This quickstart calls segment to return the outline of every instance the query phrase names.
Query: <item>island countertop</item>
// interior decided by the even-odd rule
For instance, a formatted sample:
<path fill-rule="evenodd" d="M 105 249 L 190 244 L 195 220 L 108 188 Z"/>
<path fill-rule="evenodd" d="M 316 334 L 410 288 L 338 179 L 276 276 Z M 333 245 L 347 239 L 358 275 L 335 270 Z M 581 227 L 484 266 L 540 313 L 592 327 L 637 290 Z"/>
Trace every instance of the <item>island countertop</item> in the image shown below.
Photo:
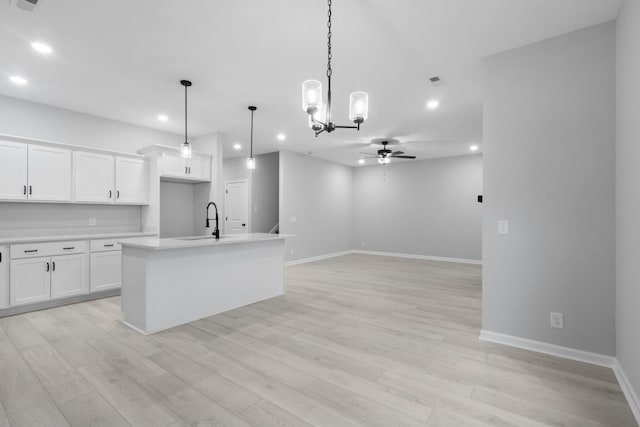
<path fill-rule="evenodd" d="M 245 234 L 237 234 L 220 236 L 220 240 L 216 240 L 214 236 L 199 236 L 168 238 L 158 238 L 150 237 L 127 239 L 120 242 L 124 248 L 129 247 L 152 250 L 179 249 L 186 248 L 207 247 L 258 242 L 265 241 L 280 240 L 289 237 L 294 237 L 291 235 L 287 235 L 263 233 L 249 233 Z"/>

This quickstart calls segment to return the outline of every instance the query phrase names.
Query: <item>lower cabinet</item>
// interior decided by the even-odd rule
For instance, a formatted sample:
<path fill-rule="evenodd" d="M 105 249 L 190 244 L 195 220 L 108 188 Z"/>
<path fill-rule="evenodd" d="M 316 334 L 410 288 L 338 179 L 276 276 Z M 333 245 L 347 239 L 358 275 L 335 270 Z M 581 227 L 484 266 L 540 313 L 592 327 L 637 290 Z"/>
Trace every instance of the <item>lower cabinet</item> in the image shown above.
<path fill-rule="evenodd" d="M 9 255 L 9 251 L 7 246 L 0 246 L 0 309 L 3 309 L 9 306 L 9 264 L 10 260 Z"/>
<path fill-rule="evenodd" d="M 87 272 L 87 254 L 74 254 L 46 257 L 11 260 L 10 289 L 10 302 L 12 306 L 46 301 L 53 298 L 59 298 L 88 293 Z"/>
<path fill-rule="evenodd" d="M 121 287 L 122 277 L 122 251 L 109 251 L 107 252 L 101 252 L 91 253 L 91 261 L 90 288 L 91 292 L 117 288 Z"/>

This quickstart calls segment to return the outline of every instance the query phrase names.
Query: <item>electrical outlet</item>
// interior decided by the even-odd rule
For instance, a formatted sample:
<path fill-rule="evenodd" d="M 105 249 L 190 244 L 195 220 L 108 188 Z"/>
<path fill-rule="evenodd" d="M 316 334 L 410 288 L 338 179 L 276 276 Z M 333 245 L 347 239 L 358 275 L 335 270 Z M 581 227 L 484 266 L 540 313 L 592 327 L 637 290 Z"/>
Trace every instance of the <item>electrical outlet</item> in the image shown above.
<path fill-rule="evenodd" d="M 96 217 L 90 217 L 89 220 L 89 225 L 92 226 L 96 226 L 97 222 Z"/>
<path fill-rule="evenodd" d="M 509 233 L 509 221 L 505 220 L 498 220 L 497 224 L 498 226 L 498 234 L 503 235 L 508 235 Z"/>
<path fill-rule="evenodd" d="M 564 322 L 563 313 L 550 312 L 550 326 L 553 328 L 560 328 L 560 329 L 564 328 Z"/>
<path fill-rule="evenodd" d="M 295 223 L 297 222 L 297 218 L 295 216 L 291 216 L 290 221 L 291 223 Z"/>

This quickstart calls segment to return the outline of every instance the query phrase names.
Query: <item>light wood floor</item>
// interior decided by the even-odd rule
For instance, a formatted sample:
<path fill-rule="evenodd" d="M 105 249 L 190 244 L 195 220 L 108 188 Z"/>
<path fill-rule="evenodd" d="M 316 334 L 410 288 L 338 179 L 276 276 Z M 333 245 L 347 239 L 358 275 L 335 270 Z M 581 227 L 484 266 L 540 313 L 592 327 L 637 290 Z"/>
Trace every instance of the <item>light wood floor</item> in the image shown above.
<path fill-rule="evenodd" d="M 636 426 L 631 413 L 611 370 L 478 341 L 481 303 L 480 266 L 360 255 L 348 256 L 286 268 L 286 295 L 144 338 L 121 324 L 120 298 L 111 298 L 0 319 L 0 426 L 182 426 L 189 425 L 242 426 L 456 426 Z"/>

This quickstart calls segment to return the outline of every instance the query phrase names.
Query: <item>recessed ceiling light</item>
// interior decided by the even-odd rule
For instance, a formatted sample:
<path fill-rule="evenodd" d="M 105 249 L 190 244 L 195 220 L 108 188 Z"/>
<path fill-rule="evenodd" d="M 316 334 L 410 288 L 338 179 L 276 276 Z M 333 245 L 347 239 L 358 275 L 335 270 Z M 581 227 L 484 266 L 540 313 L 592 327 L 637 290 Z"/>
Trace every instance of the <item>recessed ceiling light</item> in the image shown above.
<path fill-rule="evenodd" d="M 433 110 L 439 107 L 439 101 L 437 100 L 431 100 L 427 102 L 427 108 Z"/>
<path fill-rule="evenodd" d="M 473 145 L 469 147 L 470 151 L 477 151 L 479 148 L 479 146 L 477 145 Z"/>
<path fill-rule="evenodd" d="M 162 122 L 167 122 L 169 120 L 168 116 L 164 114 L 159 114 L 161 115 L 158 115 L 157 119 Z"/>
<path fill-rule="evenodd" d="M 365 163 L 365 159 L 362 159 L 362 158 L 358 160 L 359 165 L 360 164 L 364 164 Z"/>
<path fill-rule="evenodd" d="M 22 86 L 26 85 L 28 82 L 24 77 L 15 75 L 9 78 L 11 82 L 17 85 Z"/>
<path fill-rule="evenodd" d="M 286 135 L 284 133 L 281 133 L 277 134 L 277 139 L 280 141 L 285 141 L 286 139 Z"/>
<path fill-rule="evenodd" d="M 54 51 L 52 49 L 49 45 L 39 42 L 35 42 L 31 43 L 32 48 L 38 52 L 44 54 L 50 54 Z"/>
<path fill-rule="evenodd" d="M 233 145 L 233 148 L 236 150 L 240 150 L 242 148 L 241 144 L 237 143 Z"/>

